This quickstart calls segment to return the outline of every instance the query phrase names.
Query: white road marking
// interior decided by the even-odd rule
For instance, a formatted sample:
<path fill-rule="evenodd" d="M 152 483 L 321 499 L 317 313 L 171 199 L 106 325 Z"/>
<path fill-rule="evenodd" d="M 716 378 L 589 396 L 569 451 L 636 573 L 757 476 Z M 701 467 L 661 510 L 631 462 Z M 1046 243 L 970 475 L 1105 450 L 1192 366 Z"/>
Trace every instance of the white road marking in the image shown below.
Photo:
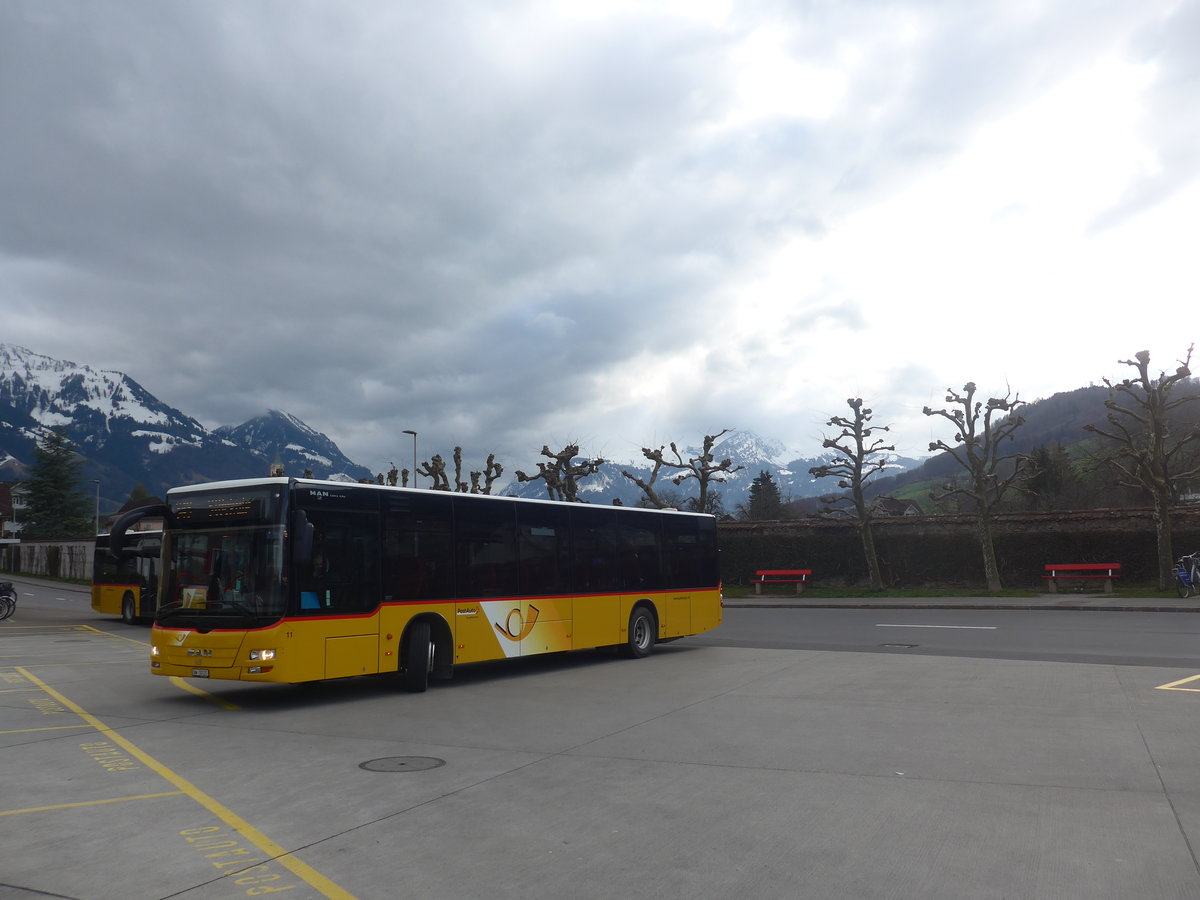
<path fill-rule="evenodd" d="M 876 623 L 876 627 L 917 628 L 930 628 L 951 629 L 974 630 L 996 630 L 997 626 L 972 626 L 950 625 L 910 624 L 902 624 Z"/>

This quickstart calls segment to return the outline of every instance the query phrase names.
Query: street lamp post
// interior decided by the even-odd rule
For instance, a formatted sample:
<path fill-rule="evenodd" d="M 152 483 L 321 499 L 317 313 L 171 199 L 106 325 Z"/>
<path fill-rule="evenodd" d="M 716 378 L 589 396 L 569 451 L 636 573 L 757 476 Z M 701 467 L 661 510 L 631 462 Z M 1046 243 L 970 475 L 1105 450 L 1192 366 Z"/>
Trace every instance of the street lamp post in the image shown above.
<path fill-rule="evenodd" d="M 416 488 L 417 470 L 417 432 L 414 430 L 404 429 L 403 433 L 412 435 L 413 439 L 413 458 L 412 481 L 412 486 Z"/>

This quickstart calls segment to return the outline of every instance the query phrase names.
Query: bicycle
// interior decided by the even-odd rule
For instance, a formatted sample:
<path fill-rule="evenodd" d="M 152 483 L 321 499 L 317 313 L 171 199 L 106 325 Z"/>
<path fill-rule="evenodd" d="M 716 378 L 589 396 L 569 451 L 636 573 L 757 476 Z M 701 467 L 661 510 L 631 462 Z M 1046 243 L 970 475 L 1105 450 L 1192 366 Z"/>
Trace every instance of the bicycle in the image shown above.
<path fill-rule="evenodd" d="M 17 601 L 17 594 L 11 582 L 0 582 L 0 620 L 8 619 L 15 612 Z"/>
<path fill-rule="evenodd" d="M 1179 597 L 1186 598 L 1194 592 L 1200 593 L 1200 550 L 1190 555 L 1182 556 L 1176 562 L 1175 574 L 1177 590 Z"/>

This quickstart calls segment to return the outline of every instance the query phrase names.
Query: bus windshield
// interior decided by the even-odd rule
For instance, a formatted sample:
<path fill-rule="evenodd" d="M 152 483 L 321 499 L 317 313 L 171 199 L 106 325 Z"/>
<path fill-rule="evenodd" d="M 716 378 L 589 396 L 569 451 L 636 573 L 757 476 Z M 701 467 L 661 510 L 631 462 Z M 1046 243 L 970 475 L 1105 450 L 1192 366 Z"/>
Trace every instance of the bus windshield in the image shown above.
<path fill-rule="evenodd" d="M 157 618 L 158 624 L 206 629 L 224 627 L 252 627 L 280 619 L 285 611 L 285 597 L 282 584 L 283 566 L 283 529 L 279 526 L 245 527 L 173 532 L 168 539 L 167 555 L 169 578 L 162 597 Z"/>

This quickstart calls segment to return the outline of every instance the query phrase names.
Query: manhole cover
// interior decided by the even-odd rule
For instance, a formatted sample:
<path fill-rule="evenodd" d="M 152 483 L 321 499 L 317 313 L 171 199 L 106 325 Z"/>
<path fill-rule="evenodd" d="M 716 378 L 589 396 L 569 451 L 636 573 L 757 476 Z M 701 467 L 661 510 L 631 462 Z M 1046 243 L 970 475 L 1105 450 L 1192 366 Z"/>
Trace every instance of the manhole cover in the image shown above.
<path fill-rule="evenodd" d="M 405 756 L 382 758 L 368 761 L 358 764 L 361 769 L 378 772 L 409 772 L 426 770 L 440 767 L 445 765 L 445 761 L 438 758 Z"/>
<path fill-rule="evenodd" d="M 895 649 L 913 649 L 919 646 L 915 644 L 899 643 L 885 643 L 880 645 L 881 647 Z"/>

